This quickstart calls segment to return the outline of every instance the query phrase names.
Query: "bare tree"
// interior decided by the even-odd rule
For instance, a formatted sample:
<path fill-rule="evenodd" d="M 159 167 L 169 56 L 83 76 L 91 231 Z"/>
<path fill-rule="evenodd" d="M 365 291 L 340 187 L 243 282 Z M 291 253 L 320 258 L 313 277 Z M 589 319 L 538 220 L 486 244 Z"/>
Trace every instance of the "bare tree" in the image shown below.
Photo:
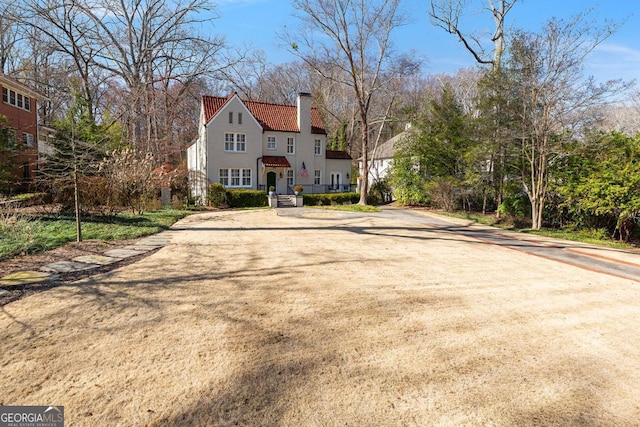
<path fill-rule="evenodd" d="M 431 7 L 429 14 L 433 23 L 456 37 L 472 55 L 479 64 L 491 65 L 493 71 L 501 66 L 504 49 L 505 39 L 504 26 L 506 16 L 519 0 L 487 0 L 488 6 L 485 10 L 491 14 L 496 28 L 490 36 L 491 46 L 487 42 L 487 34 L 468 32 L 463 26 L 462 19 L 465 11 L 469 8 L 470 0 L 430 0 Z"/>
<path fill-rule="evenodd" d="M 19 42 L 21 37 L 19 29 L 20 16 L 20 12 L 15 3 L 8 2 L 0 5 L 0 72 L 6 73 L 10 71 L 8 68 L 15 51 L 15 49 Z"/>
<path fill-rule="evenodd" d="M 373 1 L 351 0 L 294 0 L 293 5 L 299 13 L 301 24 L 299 31 L 290 31 L 282 35 L 290 50 L 324 78 L 330 81 L 338 83 L 350 89 L 357 107 L 362 166 L 359 204 L 366 204 L 368 192 L 369 143 L 372 130 L 379 128 L 379 123 L 385 123 L 386 117 L 381 117 L 376 120 L 372 118 L 372 105 L 377 101 L 377 97 L 389 95 L 383 90 L 397 77 L 414 71 L 418 64 L 406 58 L 394 55 L 390 37 L 393 30 L 404 24 L 405 20 L 399 10 L 399 0 L 379 0 Z M 378 123 L 372 127 L 373 121 Z"/>
<path fill-rule="evenodd" d="M 224 42 L 221 37 L 208 37 L 195 31 L 196 26 L 210 23 L 213 18 L 202 18 L 204 11 L 211 15 L 214 11 L 208 0 L 194 0 L 180 1 L 159 0 L 151 2 L 136 2 L 103 0 L 99 2 L 100 8 L 85 3 L 80 7 L 94 26 L 88 36 L 93 44 L 99 47 L 99 52 L 96 56 L 96 65 L 121 79 L 126 88 L 130 107 L 127 111 L 128 137 L 137 149 L 158 154 L 158 147 L 166 136 L 158 126 L 156 104 L 158 87 L 168 89 L 174 83 L 179 83 L 184 87 L 201 76 L 209 75 L 228 64 L 223 57 Z"/>

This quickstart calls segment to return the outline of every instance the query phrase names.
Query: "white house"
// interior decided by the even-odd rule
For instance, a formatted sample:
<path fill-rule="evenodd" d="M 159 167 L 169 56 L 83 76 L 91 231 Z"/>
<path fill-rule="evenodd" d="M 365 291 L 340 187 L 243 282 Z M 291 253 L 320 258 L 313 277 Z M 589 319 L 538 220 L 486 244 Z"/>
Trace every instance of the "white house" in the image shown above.
<path fill-rule="evenodd" d="M 409 137 L 411 125 L 407 124 L 404 131 L 388 140 L 380 144 L 371 151 L 371 157 L 369 161 L 369 171 L 368 184 L 370 188 L 374 183 L 385 180 L 389 174 L 396 151 L 403 142 L 405 138 Z M 362 159 L 359 159 L 359 167 L 360 173 L 362 176 L 363 170 Z"/>
<path fill-rule="evenodd" d="M 187 158 L 192 194 L 205 201 L 208 184 L 215 182 L 221 183 L 227 188 L 241 188 L 266 190 L 273 185 L 279 194 L 292 194 L 294 185 L 302 185 L 305 193 L 320 193 L 332 191 L 349 191 L 349 182 L 351 170 L 351 158 L 346 152 L 326 150 L 326 132 L 320 115 L 316 109 L 311 107 L 311 94 L 300 93 L 297 98 L 297 105 L 284 105 L 241 100 L 236 92 L 226 97 L 203 96 L 202 100 L 197 140 L 187 149 Z"/>

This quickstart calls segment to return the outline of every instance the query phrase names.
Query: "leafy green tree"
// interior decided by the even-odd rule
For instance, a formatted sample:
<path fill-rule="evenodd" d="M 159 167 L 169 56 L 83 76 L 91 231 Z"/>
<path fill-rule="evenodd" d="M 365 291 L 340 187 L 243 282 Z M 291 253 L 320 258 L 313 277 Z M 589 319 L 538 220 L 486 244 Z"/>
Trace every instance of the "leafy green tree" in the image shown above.
<path fill-rule="evenodd" d="M 612 133 L 607 135 L 598 135 L 596 139 L 584 144 L 570 156 L 565 157 L 553 170 L 552 192 L 558 193 L 561 207 L 578 227 L 605 227 L 619 239 L 625 241 L 629 239 L 637 225 L 640 214 L 640 135 L 633 137 L 619 133 Z"/>
<path fill-rule="evenodd" d="M 390 171 L 390 183 L 393 188 L 393 193 L 398 203 L 405 205 L 421 205 L 427 203 L 425 188 L 425 180 L 414 162 L 418 159 L 406 154 L 399 150 L 394 157 L 393 165 Z"/>
<path fill-rule="evenodd" d="M 424 192 L 428 189 L 437 196 L 437 200 L 444 200 L 443 194 L 452 193 L 460 194 L 468 167 L 467 152 L 473 145 L 472 135 L 473 123 L 458 101 L 450 84 L 445 84 L 439 94 L 428 102 L 420 117 L 412 127 L 412 131 L 398 150 L 392 168 L 392 181 L 395 191 L 396 198 L 407 204 L 414 204 L 431 198 Z M 452 187 L 456 189 L 443 193 L 440 189 Z M 424 186 L 437 178 L 439 184 Z M 452 205 L 448 199 L 446 206 L 449 210 Z"/>

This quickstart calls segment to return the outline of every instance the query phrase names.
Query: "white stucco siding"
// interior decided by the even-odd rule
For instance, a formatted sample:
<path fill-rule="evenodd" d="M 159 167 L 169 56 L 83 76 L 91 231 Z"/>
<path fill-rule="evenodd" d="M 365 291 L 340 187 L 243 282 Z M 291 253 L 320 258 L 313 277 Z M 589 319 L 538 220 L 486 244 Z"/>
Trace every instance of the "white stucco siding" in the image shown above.
<path fill-rule="evenodd" d="M 326 159 L 325 174 L 324 172 L 323 178 L 324 184 L 333 188 L 329 191 L 344 191 L 350 183 L 351 173 L 351 160 L 345 159 Z M 336 184 L 339 184 L 339 188 L 336 188 Z"/>
<path fill-rule="evenodd" d="M 227 185 L 228 187 L 257 188 L 257 174 L 261 171 L 257 166 L 257 159 L 262 156 L 262 129 L 241 101 L 237 97 L 230 100 L 213 118 L 206 126 L 207 161 L 207 177 L 212 182 L 220 182 L 220 169 L 230 170 L 234 169 L 251 170 L 251 183 L 248 187 L 242 182 L 238 185 Z M 228 149 L 226 142 L 226 134 L 233 135 L 232 147 Z M 243 145 L 244 151 L 239 149 L 240 137 L 244 138 Z M 242 117 L 242 123 L 238 123 L 240 113 Z M 232 115 L 231 124 L 228 114 Z"/>

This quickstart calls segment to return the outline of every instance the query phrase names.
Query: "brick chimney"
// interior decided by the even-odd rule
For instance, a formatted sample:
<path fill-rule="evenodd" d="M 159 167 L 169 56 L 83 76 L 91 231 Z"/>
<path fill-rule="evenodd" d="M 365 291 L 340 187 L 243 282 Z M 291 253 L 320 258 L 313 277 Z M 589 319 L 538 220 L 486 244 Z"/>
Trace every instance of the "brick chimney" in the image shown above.
<path fill-rule="evenodd" d="M 300 92 L 297 97 L 297 122 L 300 132 L 308 134 L 311 132 L 311 111 L 312 97 L 310 93 Z"/>

